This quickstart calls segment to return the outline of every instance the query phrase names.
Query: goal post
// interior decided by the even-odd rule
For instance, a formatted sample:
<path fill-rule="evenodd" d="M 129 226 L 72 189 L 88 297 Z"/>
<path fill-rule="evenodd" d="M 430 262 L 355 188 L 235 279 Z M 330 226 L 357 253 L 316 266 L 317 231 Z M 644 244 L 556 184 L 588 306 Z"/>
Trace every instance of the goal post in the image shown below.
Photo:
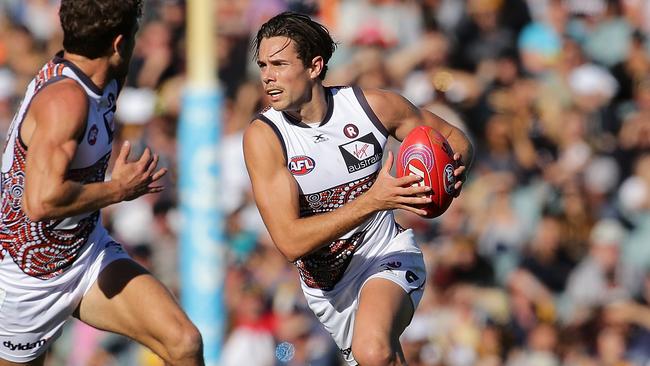
<path fill-rule="evenodd" d="M 179 192 L 181 212 L 180 241 L 181 302 L 186 312 L 199 329 L 203 337 L 206 366 L 217 366 L 219 362 L 224 335 L 225 313 L 223 302 L 223 287 L 225 272 L 224 220 L 220 202 L 221 171 L 220 160 L 221 121 L 220 115 L 222 100 L 216 79 L 217 69 L 215 51 L 215 33 L 216 29 L 215 0 L 187 0 L 187 79 L 183 95 L 178 138 L 179 160 Z"/>

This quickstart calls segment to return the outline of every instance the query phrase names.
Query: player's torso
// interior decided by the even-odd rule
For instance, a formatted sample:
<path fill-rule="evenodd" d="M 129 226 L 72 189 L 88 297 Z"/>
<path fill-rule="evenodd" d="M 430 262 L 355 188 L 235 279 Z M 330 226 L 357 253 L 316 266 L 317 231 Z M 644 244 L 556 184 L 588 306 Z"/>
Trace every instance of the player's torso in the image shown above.
<path fill-rule="evenodd" d="M 310 126 L 292 119 L 289 115 L 270 109 L 264 112 L 262 120 L 271 126 L 279 137 L 286 153 L 287 168 L 295 178 L 300 190 L 300 216 L 304 217 L 333 211 L 368 191 L 374 182 L 381 167 L 383 152 L 389 134 L 369 106 L 360 89 L 347 87 L 326 88 L 328 108 L 324 122 Z M 378 240 L 375 236 L 394 235 L 390 230 L 395 225 L 392 212 L 383 211 L 376 214 L 364 223 L 329 245 L 300 259 L 296 263 L 306 284 L 312 288 L 331 289 L 340 279 L 354 254 L 367 243 Z"/>
<path fill-rule="evenodd" d="M 69 167 L 66 178 L 83 184 L 103 181 L 111 152 L 114 129 L 115 104 L 119 90 L 118 81 L 112 80 L 102 91 L 91 80 L 70 62 L 56 56 L 52 61 L 45 65 L 29 85 L 26 94 L 11 125 L 2 158 L 2 220 L 0 224 L 0 241 L 3 249 L 9 253 L 15 262 L 25 273 L 41 278 L 47 278 L 55 275 L 72 263 L 92 232 L 98 228 L 99 212 L 88 213 L 59 220 L 49 220 L 41 222 L 31 222 L 22 210 L 21 202 L 24 189 L 25 165 L 29 148 L 25 146 L 20 135 L 21 125 L 29 113 L 29 106 L 38 92 L 50 84 L 66 78 L 72 79 L 82 86 L 88 97 L 88 115 L 83 132 L 78 141 L 78 147 Z"/>
<path fill-rule="evenodd" d="M 262 114 L 273 122 L 282 138 L 287 156 L 287 167 L 294 177 L 301 191 L 301 217 L 331 211 L 339 207 L 370 187 L 361 188 L 365 182 L 371 184 L 380 167 L 387 134 L 381 124 L 377 121 L 373 122 L 364 110 L 355 93 L 355 88 L 327 88 L 328 109 L 324 121 L 319 125 L 309 126 L 294 120 L 286 114 L 271 109 Z"/>

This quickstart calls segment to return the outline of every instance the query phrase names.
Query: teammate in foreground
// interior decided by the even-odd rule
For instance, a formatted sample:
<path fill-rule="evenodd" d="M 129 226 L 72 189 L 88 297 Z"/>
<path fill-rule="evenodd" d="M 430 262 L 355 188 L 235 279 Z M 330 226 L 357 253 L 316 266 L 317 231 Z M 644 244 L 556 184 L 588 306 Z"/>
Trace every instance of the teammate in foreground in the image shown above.
<path fill-rule="evenodd" d="M 150 348 L 168 363 L 174 365 L 203 365 L 201 336 L 169 292 L 144 269 L 131 260 L 118 243 L 114 242 L 102 225 L 99 210 L 109 205 L 160 191 L 157 182 L 167 171 L 157 168 L 158 157 L 147 149 L 136 162 L 127 161 L 131 146 L 125 143 L 121 148 L 108 182 L 104 178 L 112 148 L 115 103 L 125 77 L 133 49 L 142 7 L 141 0 L 61 0 L 60 17 L 64 33 L 64 50 L 44 66 L 29 85 L 24 100 L 12 123 L 2 159 L 2 188 L 0 232 L 0 365 L 42 365 L 46 349 L 58 337 L 65 322 L 72 315 L 94 327 L 128 336 Z"/>
<path fill-rule="evenodd" d="M 427 187 L 409 187 L 420 178 L 409 176 L 397 179 L 389 174 L 393 159 L 390 151 L 384 168 L 380 167 L 387 137 L 391 135 L 401 141 L 414 127 L 424 124 L 434 127 L 446 137 L 455 151 L 459 166 L 454 172 L 457 177 L 463 175 L 472 157 L 472 147 L 463 133 L 429 112 L 418 109 L 398 94 L 380 90 L 363 90 L 353 87 L 325 87 L 322 83 L 335 45 L 326 28 L 306 16 L 293 13 L 281 13 L 262 25 L 256 36 L 255 49 L 262 82 L 271 106 L 257 116 L 245 133 L 244 150 L 247 167 L 252 182 L 255 199 L 266 226 L 279 250 L 298 267 L 301 277 L 301 284 L 309 306 L 332 336 L 350 365 L 399 365 L 405 363 L 398 338 L 410 321 L 422 294 L 426 276 L 422 254 L 410 230 L 404 230 L 395 223 L 392 209 L 402 209 L 421 215 L 426 213 L 415 205 L 428 203 L 431 199 L 416 196 L 431 189 Z M 455 187 L 458 191 L 463 183 L 459 179 Z"/>

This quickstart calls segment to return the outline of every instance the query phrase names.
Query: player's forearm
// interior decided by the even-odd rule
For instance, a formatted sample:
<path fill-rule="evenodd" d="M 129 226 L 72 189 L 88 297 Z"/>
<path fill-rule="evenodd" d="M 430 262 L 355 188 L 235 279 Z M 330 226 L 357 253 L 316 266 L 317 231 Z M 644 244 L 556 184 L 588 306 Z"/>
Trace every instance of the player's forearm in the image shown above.
<path fill-rule="evenodd" d="M 111 181 L 87 184 L 83 184 L 71 181 L 66 181 L 56 188 L 39 194 L 27 195 L 26 194 L 23 207 L 28 217 L 33 221 L 39 221 L 53 219 L 60 219 L 77 215 L 96 211 L 111 204 L 118 202 L 122 200 L 121 192 L 116 182 Z"/>
<path fill-rule="evenodd" d="M 357 199 L 331 212 L 298 219 L 294 221 L 284 229 L 280 235 L 275 235 L 274 240 L 278 248 L 289 261 L 294 261 L 338 239 L 354 228 L 360 225 L 373 215 L 377 210 L 367 195 L 362 195 Z"/>

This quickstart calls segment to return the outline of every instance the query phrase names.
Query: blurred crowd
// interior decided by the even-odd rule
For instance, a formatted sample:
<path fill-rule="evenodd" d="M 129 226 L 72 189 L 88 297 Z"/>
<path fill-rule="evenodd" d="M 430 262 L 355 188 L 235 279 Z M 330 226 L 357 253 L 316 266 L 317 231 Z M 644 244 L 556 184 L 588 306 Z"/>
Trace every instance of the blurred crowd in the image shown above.
<path fill-rule="evenodd" d="M 306 306 L 294 268 L 276 251 L 256 211 L 242 156 L 241 135 L 252 118 L 266 104 L 250 49 L 251 37 L 266 19 L 284 10 L 308 13 L 326 25 L 339 43 L 325 84 L 392 89 L 463 129 L 475 144 L 476 158 L 462 194 L 442 217 L 428 221 L 398 211 L 399 223 L 414 229 L 424 252 L 429 275 L 424 298 L 401 340 L 409 365 L 488 366 L 597 366 L 650 365 L 650 0 L 240 0 L 219 2 L 216 10 L 218 75 L 224 99 L 222 114 L 223 195 L 228 259 L 225 287 L 227 326 L 221 365 L 340 365 L 338 350 Z M 129 252 L 176 293 L 181 294 L 178 271 L 177 130 L 185 72 L 185 2 L 181 0 L 148 0 L 127 84 L 117 104 L 119 139 L 129 139 L 141 149 L 150 145 L 169 169 L 165 192 L 104 209 L 104 222 Z M 3 137 L 26 87 L 37 69 L 62 47 L 56 0 L 1 0 L 0 5 L 0 131 Z M 72 321 L 48 357 L 48 365 L 161 365 L 157 357 L 128 340 Z M 292 344 L 296 354 L 287 362 L 276 359 L 276 345 L 285 342 Z"/>

